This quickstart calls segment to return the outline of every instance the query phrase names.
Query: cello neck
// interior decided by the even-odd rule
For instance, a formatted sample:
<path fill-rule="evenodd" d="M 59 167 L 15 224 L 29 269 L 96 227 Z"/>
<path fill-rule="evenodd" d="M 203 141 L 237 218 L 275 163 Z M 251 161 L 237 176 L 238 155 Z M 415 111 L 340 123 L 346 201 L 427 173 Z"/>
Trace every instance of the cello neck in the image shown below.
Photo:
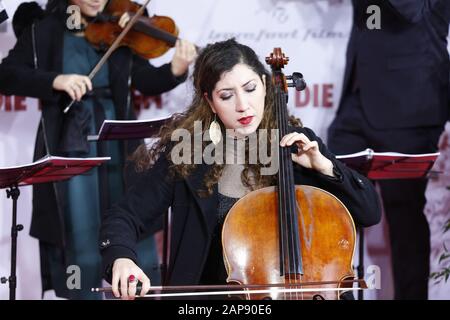
<path fill-rule="evenodd" d="M 303 274 L 302 256 L 301 251 L 298 218 L 298 214 L 299 208 L 297 204 L 295 190 L 295 185 L 291 152 L 289 147 L 279 147 L 278 202 L 278 211 L 280 242 L 280 265 L 281 275 L 299 275 Z M 288 95 L 286 78 L 280 69 L 287 63 L 288 59 L 282 52 L 280 48 L 275 48 L 270 57 L 266 58 L 267 63 L 272 66 L 272 82 L 274 86 L 275 95 L 274 100 L 280 139 L 289 133 L 289 117 L 287 107 L 287 95 Z"/>
<path fill-rule="evenodd" d="M 278 205 L 279 215 L 280 237 L 280 248 L 282 248 L 279 256 L 284 258 L 280 262 L 281 269 L 287 274 L 303 274 L 301 249 L 299 246 L 299 239 L 297 211 L 297 205 L 295 193 L 295 185 L 291 152 L 289 147 L 279 147 L 279 173 L 277 178 L 278 182 Z M 287 94 L 276 88 L 275 96 L 276 100 L 276 106 L 277 118 L 280 139 L 284 136 L 289 133 L 289 128 L 287 106 L 286 102 Z"/>

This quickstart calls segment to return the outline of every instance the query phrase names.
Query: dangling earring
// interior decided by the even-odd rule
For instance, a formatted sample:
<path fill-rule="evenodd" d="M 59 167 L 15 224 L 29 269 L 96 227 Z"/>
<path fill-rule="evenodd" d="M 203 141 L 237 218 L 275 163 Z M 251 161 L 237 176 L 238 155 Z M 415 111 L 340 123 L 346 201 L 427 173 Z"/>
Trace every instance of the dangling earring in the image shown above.
<path fill-rule="evenodd" d="M 214 119 L 211 123 L 209 129 L 209 133 L 211 141 L 216 145 L 221 141 L 222 135 L 220 126 L 216 119 L 216 114 L 214 115 Z"/>

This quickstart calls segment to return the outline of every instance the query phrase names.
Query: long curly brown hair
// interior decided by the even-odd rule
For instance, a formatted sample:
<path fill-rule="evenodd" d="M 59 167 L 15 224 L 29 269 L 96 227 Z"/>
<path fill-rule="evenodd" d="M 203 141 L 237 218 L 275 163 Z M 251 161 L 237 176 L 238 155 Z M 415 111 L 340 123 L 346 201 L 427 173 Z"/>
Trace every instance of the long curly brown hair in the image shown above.
<path fill-rule="evenodd" d="M 176 129 L 184 129 L 190 131 L 193 143 L 194 135 L 194 122 L 201 121 L 202 125 L 202 137 L 215 117 L 204 95 L 211 97 L 216 84 L 224 73 L 231 70 L 236 64 L 245 64 L 262 78 L 266 77 L 266 92 L 264 114 L 258 129 L 267 129 L 267 132 L 277 127 L 274 103 L 273 85 L 270 80 L 270 74 L 252 49 L 237 42 L 233 39 L 207 45 L 200 53 L 196 61 L 193 74 L 194 95 L 191 103 L 185 112 L 174 114 L 170 122 L 161 128 L 158 140 L 149 148 L 142 144 L 130 158 L 135 162 L 137 171 L 148 170 L 163 153 L 170 162 L 170 172 L 175 176 L 186 178 L 194 172 L 197 166 L 193 161 L 196 148 L 191 148 L 191 164 L 174 164 L 170 158 L 170 150 L 173 145 L 172 134 Z M 259 154 L 257 164 L 250 164 L 247 157 L 241 177 L 243 184 L 252 190 L 275 184 L 276 175 L 260 175 L 260 169 L 265 166 L 259 160 Z M 212 194 L 214 187 L 218 182 L 224 168 L 224 164 L 214 164 L 203 179 L 206 190 L 200 190 L 200 195 L 204 196 Z M 297 126 L 301 126 L 300 120 L 290 116 L 290 123 Z M 202 140 L 202 151 L 211 142 Z M 217 119 L 224 135 L 225 129 L 221 121 Z M 271 148 L 273 142 L 268 136 L 266 141 Z M 248 143 L 246 143 L 246 154 L 248 154 Z"/>

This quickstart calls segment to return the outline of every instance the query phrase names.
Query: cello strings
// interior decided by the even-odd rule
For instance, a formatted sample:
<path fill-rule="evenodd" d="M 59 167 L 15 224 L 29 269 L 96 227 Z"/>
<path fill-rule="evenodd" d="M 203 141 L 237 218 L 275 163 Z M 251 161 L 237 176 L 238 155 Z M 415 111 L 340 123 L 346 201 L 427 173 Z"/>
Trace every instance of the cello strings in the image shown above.
<path fill-rule="evenodd" d="M 285 257 L 287 257 L 287 275 L 289 284 L 293 284 L 292 273 L 292 267 L 296 268 L 296 262 L 295 255 L 293 251 L 292 227 L 291 206 L 290 191 L 288 186 L 289 172 L 288 173 L 289 167 L 290 155 L 289 148 L 281 148 L 281 161 L 280 165 L 281 179 L 280 183 L 282 192 L 283 207 L 284 225 L 286 229 L 284 236 L 285 245 L 288 253 L 285 252 Z M 278 94 L 278 110 L 280 135 L 282 139 L 288 132 L 287 127 L 286 106 L 284 93 L 279 87 Z M 292 292 L 288 292 L 289 298 L 292 299 Z"/>
<path fill-rule="evenodd" d="M 287 269 L 289 266 L 289 255 L 286 255 L 286 250 L 288 250 L 287 234 L 287 230 L 284 229 L 287 228 L 285 213 L 286 211 L 286 204 L 283 196 L 285 192 L 283 184 L 281 183 L 284 179 L 284 168 L 283 153 L 283 149 L 278 146 L 279 152 L 278 158 L 279 164 L 278 189 L 279 209 L 279 220 L 280 238 L 282 245 L 282 251 L 280 257 L 280 262 L 283 266 L 283 275 L 286 280 L 286 272 L 290 273 Z M 276 111 L 278 119 L 279 137 L 278 144 L 281 139 L 283 135 L 281 119 L 280 111 L 281 107 L 280 89 L 276 87 L 276 97 L 275 101 L 276 105 Z M 284 299 L 286 300 L 286 292 L 283 292 Z"/>
<path fill-rule="evenodd" d="M 290 190 L 288 182 L 289 176 L 288 168 L 289 168 L 288 157 L 290 154 L 289 149 L 289 147 L 282 148 L 282 167 L 281 171 L 283 175 L 281 180 L 283 187 L 283 196 L 285 211 L 284 209 L 283 215 L 285 215 L 286 227 L 286 240 L 288 241 L 287 246 L 288 250 L 287 254 L 288 260 L 288 278 L 289 284 L 292 284 L 292 273 L 296 269 L 292 270 L 292 266 L 296 264 L 295 258 L 295 254 L 293 250 L 292 224 L 291 205 L 291 198 Z M 280 89 L 278 97 L 278 112 L 280 119 L 279 125 L 280 131 L 280 136 L 283 137 L 288 133 L 287 126 L 286 107 L 284 92 Z M 292 292 L 289 292 L 289 298 L 292 299 Z M 295 284 L 295 278 L 294 281 Z"/>
<path fill-rule="evenodd" d="M 297 213 L 295 185 L 292 158 L 290 148 L 283 148 L 283 156 L 284 162 L 282 171 L 284 175 L 284 199 L 287 199 L 286 221 L 290 224 L 287 225 L 288 231 L 288 241 L 290 242 L 289 251 L 290 259 L 292 259 L 292 266 L 289 264 L 290 269 L 289 276 L 289 283 L 292 283 L 292 277 L 291 273 L 293 273 L 295 283 L 299 280 L 301 280 L 303 268 L 302 263 L 301 248 Z M 283 91 L 279 95 L 279 113 L 282 120 L 278 123 L 282 132 L 280 136 L 284 136 L 289 133 L 289 117 L 286 100 L 288 94 Z M 283 83 L 285 83 L 284 75 L 281 74 Z M 298 292 L 295 292 L 297 299 L 298 297 Z M 300 206 L 299 209 L 299 214 L 301 215 Z"/>
<path fill-rule="evenodd" d="M 281 148 L 280 153 L 280 171 L 281 175 L 279 184 L 281 185 L 283 206 L 282 214 L 284 218 L 284 224 L 285 232 L 283 237 L 285 242 L 287 252 L 285 252 L 285 260 L 287 260 L 286 272 L 287 272 L 288 283 L 292 285 L 291 272 L 291 262 L 292 258 L 291 253 L 290 246 L 289 217 L 288 213 L 289 207 L 289 201 L 285 201 L 288 199 L 286 184 L 287 175 L 286 168 L 287 161 L 286 160 L 286 148 Z M 280 87 L 278 90 L 277 102 L 278 102 L 277 108 L 277 112 L 279 117 L 279 121 L 280 139 L 286 135 L 285 121 L 283 121 L 284 117 L 283 99 L 284 97 Z M 291 292 L 288 292 L 289 299 L 291 299 Z M 285 276 L 286 279 L 286 273 Z"/>
<path fill-rule="evenodd" d="M 290 258 L 288 254 L 289 250 L 287 238 L 288 233 L 286 219 L 285 215 L 287 210 L 285 200 L 285 189 L 283 184 L 281 183 L 285 178 L 283 154 L 283 149 L 278 146 L 279 150 L 279 178 L 278 182 L 279 206 L 279 210 L 280 230 L 282 230 L 280 236 L 282 240 L 284 250 L 283 251 L 283 255 L 279 257 L 283 264 L 283 275 L 286 280 L 286 273 L 290 274 L 289 273 Z M 281 97 L 280 88 L 276 88 L 276 110 L 278 119 L 279 137 L 279 141 L 283 136 L 283 131 L 281 119 Z M 286 293 L 283 293 L 285 300 L 286 298 Z"/>
<path fill-rule="evenodd" d="M 286 160 L 286 177 L 285 181 L 287 190 L 288 207 L 289 205 L 288 213 L 290 221 L 289 226 L 290 226 L 289 233 L 291 244 L 291 251 L 293 262 L 293 269 L 294 283 L 298 282 L 297 281 L 297 271 L 300 271 L 301 263 L 298 245 L 299 241 L 298 232 L 298 226 L 295 207 L 295 185 L 293 177 L 293 166 L 291 152 L 291 148 L 286 148 L 285 152 Z M 286 100 L 287 94 L 286 92 L 286 96 L 283 96 L 283 104 L 284 126 L 285 134 L 289 134 L 289 119 L 287 105 Z M 298 299 L 298 292 L 294 292 L 290 295 L 295 294 L 295 298 Z"/>

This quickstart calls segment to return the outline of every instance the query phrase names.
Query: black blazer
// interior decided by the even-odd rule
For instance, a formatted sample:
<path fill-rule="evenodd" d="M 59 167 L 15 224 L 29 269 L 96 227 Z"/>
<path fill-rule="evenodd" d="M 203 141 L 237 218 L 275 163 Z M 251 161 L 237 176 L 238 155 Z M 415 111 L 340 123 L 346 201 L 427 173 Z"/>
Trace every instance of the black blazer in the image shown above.
<path fill-rule="evenodd" d="M 370 124 L 378 129 L 434 126 L 443 125 L 449 116 L 449 56 L 447 50 L 447 39 L 450 17 L 450 1 L 446 0 L 352 0 L 354 8 L 354 22 L 348 46 L 343 98 L 353 87 L 352 74 L 360 88 L 360 94 L 363 110 Z M 377 4 L 381 10 L 381 29 L 369 30 L 366 23 L 369 16 L 366 12 L 368 5 Z"/>
<path fill-rule="evenodd" d="M 63 65 L 63 38 L 65 27 L 65 23 L 62 17 L 54 13 L 49 15 L 35 25 L 35 38 L 38 69 L 34 69 L 34 60 L 32 36 L 31 30 L 25 30 L 14 47 L 0 65 L 0 93 L 7 95 L 18 95 L 39 98 L 42 105 L 42 115 L 45 131 L 41 122 L 37 134 L 35 147 L 34 160 L 39 159 L 47 154 L 58 155 L 58 148 L 64 116 L 62 111 L 66 104 L 62 103 L 61 93 L 52 89 L 52 83 L 56 76 L 62 73 Z M 110 82 L 116 113 L 116 119 L 136 119 L 131 105 L 127 102 L 130 91 L 128 81 L 130 74 L 133 87 L 145 94 L 150 95 L 158 94 L 170 90 L 186 79 L 186 77 L 175 78 L 170 69 L 170 63 L 157 68 L 151 65 L 145 60 L 136 56 L 127 48 L 123 47 L 115 51 L 108 61 Z M 59 183 L 34 185 L 33 190 L 33 213 L 30 234 L 44 242 L 60 246 L 65 246 L 64 223 L 62 211 L 64 190 Z M 126 141 L 121 144 L 125 159 L 126 155 L 135 149 L 140 141 Z M 48 149 L 45 144 L 46 139 L 48 143 Z"/>
<path fill-rule="evenodd" d="M 212 196 L 202 198 L 198 196 L 197 191 L 203 189 L 203 179 L 210 167 L 204 164 L 198 166 L 195 172 L 187 179 L 175 179 L 169 178 L 168 168 L 169 162 L 165 156 L 161 156 L 152 168 L 143 174 L 135 185 L 131 187 L 124 198 L 105 215 L 100 232 L 100 246 L 103 259 L 103 268 L 106 280 L 111 281 L 111 267 L 115 259 L 128 257 L 136 262 L 136 252 L 135 245 L 140 236 L 148 232 L 164 213 L 171 207 L 172 214 L 170 259 L 167 282 L 174 285 L 195 284 L 199 281 L 207 255 L 215 222 L 218 203 L 217 185 Z M 328 191 L 336 196 L 344 203 L 358 225 L 369 226 L 379 222 L 381 215 L 380 207 L 377 195 L 371 182 L 361 175 L 345 166 L 330 153 L 322 142 L 309 128 L 297 128 L 296 130 L 305 134 L 312 140 L 317 140 L 322 154 L 332 161 L 336 172 L 339 178 L 330 177 L 294 164 L 294 173 L 296 183 L 318 187 Z"/>

